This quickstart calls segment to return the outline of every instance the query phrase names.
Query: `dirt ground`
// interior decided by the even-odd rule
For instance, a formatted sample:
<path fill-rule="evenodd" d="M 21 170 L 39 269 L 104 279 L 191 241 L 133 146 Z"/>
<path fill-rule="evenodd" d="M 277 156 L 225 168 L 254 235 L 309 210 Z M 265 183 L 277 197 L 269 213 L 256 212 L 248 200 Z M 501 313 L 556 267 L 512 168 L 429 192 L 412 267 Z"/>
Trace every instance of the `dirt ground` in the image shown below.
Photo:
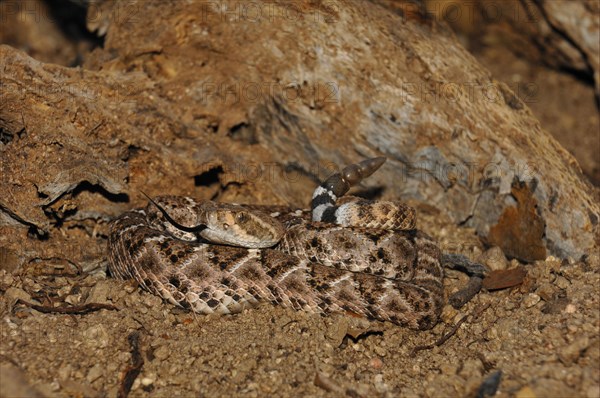
<path fill-rule="evenodd" d="M 267 305 L 232 316 L 197 316 L 178 310 L 130 284 L 107 279 L 103 269 L 81 274 L 68 265 L 38 264 L 17 276 L 1 270 L 0 288 L 4 293 L 0 302 L 3 375 L 22 372 L 30 385 L 45 396 L 117 396 L 126 371 L 132 367 L 132 349 L 128 338 L 133 332 L 139 335 L 139 352 L 143 363 L 140 374 L 134 380 L 130 396 L 350 396 L 417 397 L 483 396 L 482 383 L 501 371 L 498 397 L 596 397 L 600 394 L 599 279 L 600 258 L 592 254 L 587 260 L 572 263 L 551 258 L 525 266 L 528 275 L 520 287 L 481 293 L 459 311 L 447 305 L 443 314 L 443 321 L 429 332 L 415 332 L 389 324 L 371 323 L 341 315 L 328 317 L 306 314 Z M 508 262 L 496 247 L 484 252 L 472 232 L 450 226 L 444 216 L 426 208 L 421 210 L 420 224 L 444 245 L 458 237 L 464 242 L 473 242 L 466 252 L 495 269 L 518 267 L 517 261 Z M 114 305 L 116 310 L 102 310 L 83 315 L 45 314 L 17 303 L 18 299 L 30 302 L 42 295 L 52 296 L 69 304 L 102 303 Z M 467 277 L 455 271 L 449 271 L 446 292 L 450 294 L 466 284 Z M 438 347 L 412 352 L 416 347 L 435 343 L 465 316 L 467 316 L 454 335 Z M 41 275 L 50 273 L 71 276 Z"/>
<path fill-rule="evenodd" d="M 107 277 L 105 256 L 97 252 L 94 266 L 83 269 L 63 259 L 48 259 L 31 262 L 23 269 L 13 270 L 15 252 L 0 252 L 0 396 L 95 397 L 118 397 L 130 380 L 132 397 L 249 396 L 453 397 L 457 396 L 482 397 L 494 395 L 501 397 L 600 397 L 600 257 L 592 251 L 582 260 L 560 260 L 553 257 L 529 265 L 506 259 L 499 247 L 485 248 L 472 230 L 456 227 L 446 215 L 421 203 L 412 203 L 419 209 L 419 227 L 438 239 L 443 249 L 451 250 L 455 241 L 463 242 L 460 252 L 497 270 L 523 267 L 528 275 L 517 287 L 481 292 L 460 311 L 446 305 L 441 322 L 430 331 L 419 332 L 342 315 L 323 317 L 266 305 L 231 316 L 197 316 L 177 309 L 129 283 L 119 282 Z M 599 125 L 592 87 L 573 77 L 488 50 L 477 55 L 483 63 L 517 92 L 542 122 L 580 160 L 589 179 L 598 184 L 597 130 Z M 42 37 L 53 31 L 53 45 L 32 48 L 36 57 L 69 65 L 90 47 L 69 43 L 70 39 L 50 26 L 35 32 Z M 105 304 L 108 308 L 84 314 L 43 313 L 22 303 L 50 302 L 74 306 Z M 104 234 L 87 234 L 83 227 L 70 229 L 74 249 L 83 250 L 91 239 L 93 248 L 105 246 Z M 448 296 L 467 284 L 467 276 L 448 270 L 445 292 Z M 568 133 L 574 129 L 587 132 L 581 140 Z M 446 335 L 450 337 L 438 346 L 418 349 L 436 343 Z M 518 88 L 535 87 L 535 93 L 526 90 L 519 93 Z M 11 31 L 17 38 L 19 28 L 11 25 Z"/>

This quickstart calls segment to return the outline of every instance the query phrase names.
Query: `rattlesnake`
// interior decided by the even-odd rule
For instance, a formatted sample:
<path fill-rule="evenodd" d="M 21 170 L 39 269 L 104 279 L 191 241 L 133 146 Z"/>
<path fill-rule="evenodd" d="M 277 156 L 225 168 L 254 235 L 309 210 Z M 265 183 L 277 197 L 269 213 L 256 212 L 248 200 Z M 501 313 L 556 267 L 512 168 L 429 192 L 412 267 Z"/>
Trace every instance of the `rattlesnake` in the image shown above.
<path fill-rule="evenodd" d="M 195 200 L 187 197 L 163 196 L 152 199 L 146 208 L 126 212 L 111 223 L 108 242 L 109 271 L 114 277 L 135 280 L 143 288 L 178 306 L 200 313 L 236 313 L 263 301 L 307 311 L 325 314 L 343 312 L 383 321 L 388 321 L 415 329 L 429 329 L 438 321 L 443 302 L 441 253 L 434 240 L 415 228 L 416 216 L 414 209 L 398 202 L 374 201 L 341 198 L 349 189 L 383 165 L 385 158 L 373 158 L 347 167 L 331 176 L 315 189 L 312 200 L 312 221 L 306 219 L 305 212 L 265 212 L 254 207 Z"/>

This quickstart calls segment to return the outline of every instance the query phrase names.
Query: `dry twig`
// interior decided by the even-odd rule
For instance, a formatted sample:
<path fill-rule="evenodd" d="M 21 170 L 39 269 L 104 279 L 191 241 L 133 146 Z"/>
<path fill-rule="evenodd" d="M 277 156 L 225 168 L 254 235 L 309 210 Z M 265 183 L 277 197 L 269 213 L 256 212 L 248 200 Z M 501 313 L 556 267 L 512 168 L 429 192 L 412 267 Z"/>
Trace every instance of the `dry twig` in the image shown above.
<path fill-rule="evenodd" d="M 62 306 L 56 307 L 40 305 L 35 304 L 27 302 L 19 298 L 15 304 L 22 304 L 28 307 L 43 313 L 77 314 L 85 314 L 96 311 L 104 309 L 111 310 L 119 310 L 116 306 L 110 304 L 96 303 L 87 303 L 82 305 L 74 306 Z"/>
<path fill-rule="evenodd" d="M 488 308 L 490 305 L 489 303 L 481 307 L 477 308 L 471 313 L 464 316 L 456 323 L 449 332 L 445 334 L 433 344 L 417 346 L 412 349 L 410 355 L 412 358 L 418 351 L 431 349 L 437 346 L 441 346 L 455 334 L 460 326 L 466 321 L 469 316 L 472 316 L 474 320 L 479 317 L 484 310 Z"/>
<path fill-rule="evenodd" d="M 139 340 L 140 336 L 139 332 L 135 331 L 128 336 L 128 341 L 129 341 L 132 359 L 131 358 L 132 365 L 126 368 L 124 372 L 118 394 L 118 398 L 126 398 L 128 395 L 134 382 L 140 373 L 144 364 L 144 361 L 141 354 L 139 346 Z"/>

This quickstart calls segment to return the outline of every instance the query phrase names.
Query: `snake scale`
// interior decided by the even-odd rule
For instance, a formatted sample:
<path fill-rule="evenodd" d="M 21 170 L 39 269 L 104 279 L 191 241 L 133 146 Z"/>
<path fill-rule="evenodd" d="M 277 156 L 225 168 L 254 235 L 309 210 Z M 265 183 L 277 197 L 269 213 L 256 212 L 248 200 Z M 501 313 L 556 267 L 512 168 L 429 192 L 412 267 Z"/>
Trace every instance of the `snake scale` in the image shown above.
<path fill-rule="evenodd" d="M 172 304 L 200 313 L 236 313 L 265 301 L 301 310 L 324 314 L 342 312 L 393 323 L 415 329 L 429 329 L 437 323 L 443 304 L 443 270 L 440 250 L 431 238 L 416 228 L 416 213 L 413 208 L 398 202 L 368 200 L 344 196 L 351 187 L 370 175 L 384 163 L 386 158 L 373 158 L 349 166 L 331 176 L 315 189 L 312 199 L 312 221 L 301 211 L 285 212 L 264 208 L 195 200 L 187 197 L 161 196 L 150 200 L 146 208 L 126 212 L 111 223 L 108 242 L 109 269 L 112 276 L 122 279 L 133 279 L 144 289 L 158 295 Z"/>

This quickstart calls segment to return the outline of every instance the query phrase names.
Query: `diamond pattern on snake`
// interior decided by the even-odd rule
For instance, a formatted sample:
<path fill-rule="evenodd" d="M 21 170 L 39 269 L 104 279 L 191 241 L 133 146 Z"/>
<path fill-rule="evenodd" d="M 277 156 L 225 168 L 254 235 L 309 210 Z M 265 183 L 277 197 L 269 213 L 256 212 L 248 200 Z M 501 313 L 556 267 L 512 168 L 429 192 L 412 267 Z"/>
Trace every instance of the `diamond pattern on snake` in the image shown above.
<path fill-rule="evenodd" d="M 108 244 L 109 271 L 114 277 L 126 280 L 133 279 L 144 289 L 177 306 L 199 313 L 233 314 L 265 302 L 319 314 L 348 313 L 380 321 L 387 321 L 414 329 L 429 329 L 437 323 L 443 304 L 443 270 L 440 250 L 434 240 L 416 228 L 416 210 L 402 203 L 393 201 L 374 201 L 344 196 L 350 188 L 372 174 L 385 162 L 385 158 L 372 158 L 349 166 L 332 175 L 319 185 L 313 193 L 310 218 L 304 211 L 272 212 L 261 210 L 256 207 L 195 200 L 189 197 L 161 196 L 150 200 L 146 208 L 126 212 L 111 223 Z"/>

